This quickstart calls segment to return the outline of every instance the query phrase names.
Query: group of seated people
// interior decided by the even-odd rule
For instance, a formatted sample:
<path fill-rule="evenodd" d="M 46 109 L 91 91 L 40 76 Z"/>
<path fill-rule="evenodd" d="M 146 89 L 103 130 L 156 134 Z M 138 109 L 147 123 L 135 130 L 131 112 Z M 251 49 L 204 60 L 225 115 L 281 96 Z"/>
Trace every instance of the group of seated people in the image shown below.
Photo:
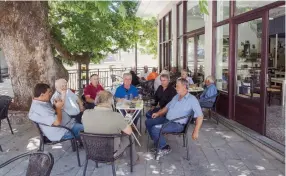
<path fill-rule="evenodd" d="M 123 78 L 123 84 L 117 88 L 114 96 L 103 88 L 99 83 L 99 77 L 95 74 L 90 76 L 90 84 L 84 90 L 85 108 L 80 98 L 67 88 L 67 81 L 63 79 L 56 80 L 55 85 L 56 90 L 52 96 L 52 88 L 49 85 L 42 83 L 37 84 L 34 89 L 34 96 L 29 113 L 29 117 L 32 121 L 44 124 L 49 126 L 39 125 L 43 133 L 50 141 L 57 141 L 63 139 L 70 139 L 74 137 L 65 129 L 51 127 L 61 125 L 70 128 L 80 141 L 79 135 L 81 131 L 89 133 L 111 134 L 123 132 L 129 136 L 132 132 L 132 128 L 127 124 L 119 113 L 113 111 L 112 106 L 114 101 L 121 101 L 127 98 L 134 98 L 138 97 L 138 90 L 132 83 L 132 73 L 124 73 Z M 193 112 L 193 118 L 197 119 L 195 125 L 192 137 L 195 141 L 198 138 L 199 130 L 202 124 L 203 118 L 202 108 L 204 104 L 213 103 L 215 99 L 214 95 L 217 93 L 213 78 L 209 76 L 205 79 L 206 88 L 198 99 L 188 92 L 190 84 L 194 84 L 192 78 L 188 77 L 186 70 L 181 70 L 181 77 L 176 80 L 176 87 L 170 85 L 170 75 L 167 70 L 163 70 L 160 75 L 155 78 L 155 83 L 159 76 L 160 83 L 157 87 L 151 109 L 147 112 L 145 124 L 148 132 L 155 145 L 159 142 L 159 155 L 165 155 L 171 151 L 170 147 L 163 136 L 158 141 L 161 125 L 173 119 L 184 116 L 190 116 Z M 164 132 L 182 132 L 187 121 L 187 118 L 169 124 L 164 130 Z M 120 151 L 130 144 L 127 138 L 121 138 L 118 142 L 116 151 Z M 138 158 L 137 154 L 133 154 L 134 158 L 134 163 Z M 134 121 L 135 126 L 140 117 L 139 115 Z M 136 153 L 134 146 L 132 152 Z"/>

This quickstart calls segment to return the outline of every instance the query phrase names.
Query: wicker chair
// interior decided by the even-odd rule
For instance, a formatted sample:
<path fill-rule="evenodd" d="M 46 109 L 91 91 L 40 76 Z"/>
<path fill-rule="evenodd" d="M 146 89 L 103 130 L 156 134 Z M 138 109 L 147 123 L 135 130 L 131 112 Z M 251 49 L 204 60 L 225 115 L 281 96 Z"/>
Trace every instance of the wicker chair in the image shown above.
<path fill-rule="evenodd" d="M 81 165 L 80 160 L 78 147 L 76 137 L 72 130 L 66 127 L 62 126 L 51 126 L 44 124 L 33 121 L 39 132 L 40 136 L 40 142 L 39 151 L 44 151 L 44 144 L 48 145 L 52 145 L 66 141 L 71 141 L 72 150 L 77 153 L 78 166 L 80 167 Z M 58 141 L 51 141 L 45 136 L 44 135 L 39 125 L 47 126 L 52 127 L 59 128 L 63 128 L 69 131 L 74 137 L 71 139 L 62 139 Z"/>
<path fill-rule="evenodd" d="M 0 168 L 2 168 L 15 161 L 22 158 L 29 156 L 29 160 L 28 167 L 26 172 L 26 176 L 50 176 L 50 174 L 54 164 L 54 159 L 51 153 L 45 152 L 41 152 L 37 151 L 39 152 L 26 153 L 19 155 L 5 162 L 0 165 Z"/>
<path fill-rule="evenodd" d="M 7 119 L 8 123 L 8 124 L 10 128 L 11 133 L 14 134 L 11 126 L 10 121 L 8 117 L 8 110 L 9 106 L 12 101 L 12 98 L 8 96 L 2 95 L 4 96 L 0 96 L 0 131 L 1 129 L 1 121 L 5 119 Z"/>
<path fill-rule="evenodd" d="M 151 98 L 153 98 L 154 94 L 154 80 L 150 80 L 148 81 L 143 82 L 139 85 L 141 86 L 141 91 L 138 93 L 142 94 L 143 97 L 142 98 L 145 104 L 145 106 L 148 106 L 150 103 Z"/>
<path fill-rule="evenodd" d="M 176 118 L 167 122 L 168 123 L 162 124 L 162 128 L 161 128 L 158 140 L 160 140 L 161 135 L 168 135 L 168 134 L 172 135 L 176 135 L 180 136 L 183 135 L 183 147 L 186 147 L 187 153 L 187 160 L 189 160 L 189 152 L 188 139 L 187 135 L 188 131 L 188 129 L 191 123 L 190 122 L 193 116 L 192 114 L 191 116 L 187 116 Z M 188 119 L 183 131 L 181 132 L 171 132 L 165 133 L 167 132 L 162 132 L 162 131 L 169 123 L 174 122 L 178 120 L 185 119 L 185 118 L 189 118 Z M 159 146 L 159 142 L 157 140 L 156 144 L 157 143 L 155 155 L 155 159 L 157 158 Z M 149 134 L 148 136 L 147 145 L 149 144 Z M 147 148 L 148 150 L 148 145 Z"/>
<path fill-rule="evenodd" d="M 88 160 L 92 160 L 92 161 L 96 162 L 96 166 L 98 169 L 98 163 L 104 163 L 111 162 L 112 166 L 113 176 L 117 175 L 116 174 L 114 162 L 116 160 L 123 155 L 123 152 L 118 154 L 119 155 L 114 156 L 114 139 L 118 137 L 121 137 L 125 134 L 93 134 L 81 132 L 81 136 L 86 153 L 86 160 L 85 162 L 83 176 L 85 176 L 88 162 Z M 132 145 L 129 145 L 130 151 L 130 166 L 131 172 L 133 172 L 132 153 Z M 130 144 L 132 144 L 132 141 L 131 136 L 129 136 Z"/>

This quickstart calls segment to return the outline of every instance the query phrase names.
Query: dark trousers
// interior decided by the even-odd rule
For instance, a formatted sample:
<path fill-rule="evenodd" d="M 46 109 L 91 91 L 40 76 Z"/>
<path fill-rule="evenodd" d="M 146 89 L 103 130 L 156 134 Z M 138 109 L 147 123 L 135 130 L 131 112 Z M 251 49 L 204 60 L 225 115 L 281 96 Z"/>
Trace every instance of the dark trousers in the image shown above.
<path fill-rule="evenodd" d="M 71 117 L 71 118 L 75 118 L 76 122 L 82 124 L 82 118 L 83 112 L 80 112 L 79 114 L 72 116 Z"/>
<path fill-rule="evenodd" d="M 214 103 L 215 102 L 207 101 L 203 101 L 199 100 L 199 101 L 201 108 L 212 108 Z"/>
<path fill-rule="evenodd" d="M 95 105 L 94 103 L 90 103 L 86 102 L 85 105 L 85 109 L 94 109 Z"/>

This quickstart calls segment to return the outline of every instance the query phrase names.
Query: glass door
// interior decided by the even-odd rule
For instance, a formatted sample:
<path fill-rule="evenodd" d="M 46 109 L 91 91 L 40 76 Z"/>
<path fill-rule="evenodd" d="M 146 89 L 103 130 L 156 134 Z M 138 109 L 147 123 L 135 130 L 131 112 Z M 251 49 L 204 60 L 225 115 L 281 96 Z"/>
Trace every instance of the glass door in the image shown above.
<path fill-rule="evenodd" d="M 243 19 L 239 21 L 236 21 L 235 35 L 236 39 L 234 45 L 235 49 L 234 82 L 234 120 L 248 127 L 249 128 L 261 133 L 264 133 L 264 125 L 265 121 L 264 119 L 265 115 L 263 107 L 264 99 L 265 95 L 263 90 L 265 89 L 265 64 L 266 56 L 262 48 L 266 46 L 262 41 L 264 41 L 265 37 L 263 38 L 263 20 L 262 15 L 257 14 L 256 17 L 252 17 L 252 20 L 247 21 Z"/>
<path fill-rule="evenodd" d="M 187 39 L 187 69 L 189 74 L 193 77 L 195 72 L 195 42 L 194 37 L 192 37 Z"/>
<path fill-rule="evenodd" d="M 285 6 L 281 6 L 276 8 L 269 10 L 268 39 L 268 53 L 269 53 L 267 66 L 268 66 L 267 84 L 266 93 L 267 98 L 266 111 L 266 136 L 276 141 L 281 144 L 285 145 L 285 103 L 283 106 L 283 95 L 285 95 L 285 90 L 283 90 L 283 82 L 285 82 L 285 25 L 280 25 L 285 23 Z"/>
<path fill-rule="evenodd" d="M 200 35 L 196 35 L 187 39 L 187 63 L 186 65 L 188 73 L 192 76 L 195 82 L 199 84 L 203 82 L 204 76 L 204 60 L 205 56 L 204 47 L 204 34 Z"/>

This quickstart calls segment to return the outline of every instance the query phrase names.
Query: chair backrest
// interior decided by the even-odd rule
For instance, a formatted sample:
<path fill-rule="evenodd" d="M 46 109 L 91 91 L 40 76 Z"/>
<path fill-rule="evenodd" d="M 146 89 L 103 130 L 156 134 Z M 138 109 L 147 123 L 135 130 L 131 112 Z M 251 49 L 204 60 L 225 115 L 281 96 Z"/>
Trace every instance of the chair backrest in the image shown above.
<path fill-rule="evenodd" d="M 219 91 L 216 95 L 216 98 L 214 103 L 213 106 L 214 110 L 216 108 L 216 104 L 217 104 L 219 97 L 220 93 Z"/>
<path fill-rule="evenodd" d="M 4 95 L 1 95 L 0 98 L 0 120 L 4 119 L 8 117 L 8 112 L 9 106 L 12 100 L 12 98 L 8 96 Z"/>
<path fill-rule="evenodd" d="M 0 165 L 0 168 L 4 167 L 9 164 L 17 160 L 27 156 L 31 157 L 29 159 L 28 167 L 26 172 L 26 176 L 50 176 L 50 174 L 54 164 L 54 159 L 50 152 L 41 152 L 37 151 L 39 152 L 27 153 L 25 153 L 17 156 L 5 162 Z"/>
<path fill-rule="evenodd" d="M 143 96 L 152 97 L 154 93 L 154 81 L 156 80 L 151 80 L 143 82 L 140 84 L 142 89 L 142 94 Z"/>
<path fill-rule="evenodd" d="M 54 163 L 54 159 L 51 153 L 41 152 L 31 153 L 29 160 L 29 165 L 26 174 L 28 176 L 49 176 L 53 167 Z"/>
<path fill-rule="evenodd" d="M 90 159 L 94 161 L 101 162 L 112 162 L 115 160 L 114 157 L 114 152 L 115 154 L 114 147 L 114 139 L 115 137 L 119 137 L 122 135 L 120 134 L 93 134 L 81 132 L 81 138 L 83 142 L 84 147 L 86 152 L 87 159 Z"/>

